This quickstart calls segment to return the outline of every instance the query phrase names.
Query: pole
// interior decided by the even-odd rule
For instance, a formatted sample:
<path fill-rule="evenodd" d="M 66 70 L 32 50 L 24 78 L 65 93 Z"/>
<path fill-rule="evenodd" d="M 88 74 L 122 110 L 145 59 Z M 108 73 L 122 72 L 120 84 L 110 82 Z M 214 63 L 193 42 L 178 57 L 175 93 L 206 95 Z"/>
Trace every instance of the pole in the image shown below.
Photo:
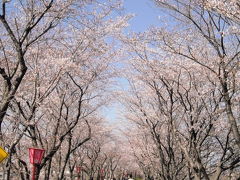
<path fill-rule="evenodd" d="M 78 180 L 80 180 L 80 172 L 78 172 Z"/>
<path fill-rule="evenodd" d="M 32 171 L 32 180 L 35 180 L 35 172 L 36 168 L 35 164 L 33 164 Z"/>

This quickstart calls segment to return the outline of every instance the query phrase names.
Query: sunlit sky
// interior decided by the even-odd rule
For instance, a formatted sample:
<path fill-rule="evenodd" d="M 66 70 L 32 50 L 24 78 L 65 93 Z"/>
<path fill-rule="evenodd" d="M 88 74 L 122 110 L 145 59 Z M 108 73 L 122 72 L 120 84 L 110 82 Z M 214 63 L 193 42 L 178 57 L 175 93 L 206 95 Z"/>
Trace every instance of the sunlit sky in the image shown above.
<path fill-rule="evenodd" d="M 152 0 L 123 0 L 124 4 L 125 12 L 127 13 L 131 13 L 135 14 L 135 16 L 130 22 L 129 21 L 130 25 L 129 29 L 134 31 L 137 32 L 141 32 L 147 30 L 147 28 L 153 26 L 153 25 L 156 26 L 159 24 L 159 20 L 158 17 L 160 13 L 160 11 L 156 6 Z"/>
<path fill-rule="evenodd" d="M 131 31 L 137 32 L 141 32 L 146 31 L 149 27 L 156 26 L 160 25 L 159 16 L 161 14 L 160 10 L 156 7 L 152 0 L 125 0 L 123 1 L 124 5 L 124 12 L 127 14 L 134 14 L 134 17 L 130 20 L 129 25 L 129 26 L 126 31 L 127 32 L 133 32 Z M 103 111 L 104 115 L 108 120 L 108 121 L 112 123 L 116 123 L 119 119 L 119 114 L 121 107 L 119 104 L 113 104 Z M 120 79 L 121 83 L 124 85 L 125 84 L 124 79 Z"/>

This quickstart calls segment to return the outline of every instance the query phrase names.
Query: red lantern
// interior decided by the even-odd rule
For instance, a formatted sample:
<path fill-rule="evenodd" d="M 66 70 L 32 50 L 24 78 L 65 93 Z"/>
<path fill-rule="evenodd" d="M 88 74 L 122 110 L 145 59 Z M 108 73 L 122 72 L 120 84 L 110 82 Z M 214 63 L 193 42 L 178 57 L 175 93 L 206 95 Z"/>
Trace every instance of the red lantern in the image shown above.
<path fill-rule="evenodd" d="M 103 180 L 104 180 L 104 169 L 101 169 L 100 172 L 100 179 Z"/>
<path fill-rule="evenodd" d="M 29 153 L 30 163 L 33 164 L 40 164 L 43 157 L 45 151 L 44 149 L 30 148 L 29 149 Z"/>
<path fill-rule="evenodd" d="M 76 168 L 77 173 L 80 173 L 81 172 L 81 168 L 82 167 L 78 166 Z"/>
<path fill-rule="evenodd" d="M 36 174 L 35 174 L 37 166 L 35 165 L 40 164 L 41 164 L 42 159 L 45 151 L 44 149 L 30 148 L 29 149 L 29 154 L 30 162 L 33 166 L 32 167 L 32 180 L 36 180 L 35 179 Z"/>
<path fill-rule="evenodd" d="M 77 166 L 76 168 L 78 180 L 80 180 L 81 167 L 82 166 Z"/>

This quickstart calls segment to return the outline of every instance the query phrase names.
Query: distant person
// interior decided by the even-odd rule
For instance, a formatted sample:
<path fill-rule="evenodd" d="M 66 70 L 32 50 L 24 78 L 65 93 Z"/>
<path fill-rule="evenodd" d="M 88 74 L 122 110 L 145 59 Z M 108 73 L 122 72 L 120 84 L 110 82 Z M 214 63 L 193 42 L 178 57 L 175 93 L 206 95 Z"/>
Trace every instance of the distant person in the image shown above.
<path fill-rule="evenodd" d="M 129 176 L 129 179 L 127 180 L 134 180 L 132 177 L 131 173 Z"/>

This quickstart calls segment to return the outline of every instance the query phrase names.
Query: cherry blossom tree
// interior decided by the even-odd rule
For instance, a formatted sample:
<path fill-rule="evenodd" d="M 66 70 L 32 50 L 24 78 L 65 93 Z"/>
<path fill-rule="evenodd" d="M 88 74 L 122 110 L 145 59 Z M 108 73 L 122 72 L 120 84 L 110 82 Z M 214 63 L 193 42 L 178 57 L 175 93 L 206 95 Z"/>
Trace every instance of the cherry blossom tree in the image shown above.
<path fill-rule="evenodd" d="M 10 104 L 14 97 L 27 71 L 28 65 L 27 67 L 26 56 L 30 47 L 36 43 L 44 38 L 50 30 L 57 26 L 61 20 L 69 13 L 69 7 L 73 1 L 57 2 L 53 1 L 42 1 L 38 3 L 34 1 L 18 1 L 14 3 L 6 1 L 2 1 L 2 6 L 0 18 L 1 24 L 1 67 L 0 72 L 2 79 L 3 85 L 1 89 L 0 121 L 0 129 L 2 126 L 2 124 Z M 2 137 L 2 129 L 1 129 L 0 132 Z"/>
<path fill-rule="evenodd" d="M 205 8 L 211 11 L 215 11 L 238 23 L 239 25 L 240 19 L 240 13 L 239 15 L 240 6 L 239 1 L 235 0 L 231 0 L 227 1 L 221 0 L 217 1 L 213 0 L 201 0 L 196 2 L 199 3 Z"/>
<path fill-rule="evenodd" d="M 211 179 L 218 179 L 222 176 L 230 175 L 233 168 L 237 171 L 239 163 L 237 144 L 233 135 L 231 124 L 226 123 L 225 119 L 229 117 L 226 111 L 224 96 L 221 89 L 222 85 L 217 76 L 213 76 L 210 70 L 217 63 L 209 60 L 219 57 L 212 53 L 212 49 L 208 47 L 202 38 L 192 34 L 191 31 L 183 29 L 180 33 L 176 32 L 172 33 L 162 29 L 155 29 L 141 34 L 133 35 L 131 39 L 127 38 L 123 38 L 123 42 L 127 44 L 128 51 L 131 57 L 130 62 L 130 69 L 126 75 L 133 86 L 128 93 L 134 95 L 125 97 L 126 110 L 129 114 L 126 118 L 134 122 L 138 126 L 146 128 L 151 136 L 154 144 L 157 150 L 159 160 L 159 166 L 166 168 L 173 167 L 165 171 L 161 169 L 160 179 L 179 179 L 174 172 L 179 172 L 180 178 Z M 195 44 L 193 43 L 189 49 L 183 46 L 195 41 L 199 50 L 193 51 Z M 183 55 L 185 52 L 192 52 L 191 56 L 198 58 L 199 62 Z M 174 167 L 176 159 L 184 164 L 188 166 L 181 168 L 181 164 Z M 235 149 L 233 152 L 229 149 Z M 231 106 L 235 109 L 235 105 Z M 166 162 L 170 163 L 168 166 Z"/>
<path fill-rule="evenodd" d="M 1 31 L 3 39 L 7 44 L 2 44 L 2 55 L 3 60 L 1 72 L 2 77 L 1 81 L 5 83 L 5 89 L 1 89 L 1 98 L 7 102 L 1 101 L 1 116 L 2 121 L 4 146 L 9 147 L 10 157 L 7 162 L 8 180 L 13 172 L 22 179 L 29 179 L 29 173 L 27 151 L 27 147 L 40 147 L 46 149 L 44 159 L 37 169 L 38 176 L 41 169 L 45 169 L 44 176 L 47 180 L 54 171 L 59 173 L 59 180 L 65 176 L 67 165 L 72 159 L 73 154 L 92 137 L 92 127 L 98 116 L 101 107 L 110 101 L 109 88 L 114 76 L 113 65 L 120 52 L 114 49 L 114 37 L 118 35 L 127 24 L 128 16 L 112 17 L 112 12 L 120 8 L 120 2 L 112 1 L 105 4 L 93 1 L 83 1 L 79 2 L 71 1 L 43 1 L 39 2 L 31 1 L 20 1 L 15 4 L 3 2 L 3 13 L 1 21 L 7 31 Z M 26 23 L 23 19 L 6 17 L 6 5 L 18 7 L 12 14 L 19 18 L 21 13 L 26 16 Z M 55 163 L 55 157 L 59 152 L 62 156 L 61 165 Z M 59 166 L 60 169 L 56 170 L 55 166 Z"/>
<path fill-rule="evenodd" d="M 196 2 L 190 1 L 157 1 L 156 2 L 159 6 L 164 8 L 175 17 L 183 22 L 182 25 L 189 27 L 194 34 L 195 38 L 191 32 L 187 37 L 193 36 L 190 39 L 186 37 L 183 43 L 178 39 L 169 38 L 162 36 L 163 40 L 169 51 L 177 55 L 179 55 L 205 67 L 213 76 L 217 77 L 217 81 L 219 82 L 219 90 L 223 95 L 223 99 L 225 106 L 225 111 L 227 114 L 228 121 L 231 126 L 232 133 L 235 138 L 236 143 L 240 148 L 240 136 L 237 117 L 234 112 L 236 97 L 238 93 L 236 86 L 237 79 L 235 75 L 239 73 L 238 69 L 239 49 L 238 47 L 239 43 L 239 34 L 235 31 L 229 31 L 232 26 L 236 25 L 235 21 L 227 19 L 221 14 L 209 11 L 200 6 Z M 199 48 L 203 42 L 205 46 L 210 47 L 209 51 L 199 52 Z M 226 8 L 227 2 L 220 1 L 219 3 L 216 2 L 214 6 Z M 235 1 L 230 1 L 231 7 L 239 7 L 238 3 Z M 214 4 L 215 1 L 204 1 L 210 3 Z M 223 10 L 220 11 L 224 14 Z M 238 15 L 233 12 L 237 17 Z M 187 26 L 186 23 L 190 23 Z"/>

